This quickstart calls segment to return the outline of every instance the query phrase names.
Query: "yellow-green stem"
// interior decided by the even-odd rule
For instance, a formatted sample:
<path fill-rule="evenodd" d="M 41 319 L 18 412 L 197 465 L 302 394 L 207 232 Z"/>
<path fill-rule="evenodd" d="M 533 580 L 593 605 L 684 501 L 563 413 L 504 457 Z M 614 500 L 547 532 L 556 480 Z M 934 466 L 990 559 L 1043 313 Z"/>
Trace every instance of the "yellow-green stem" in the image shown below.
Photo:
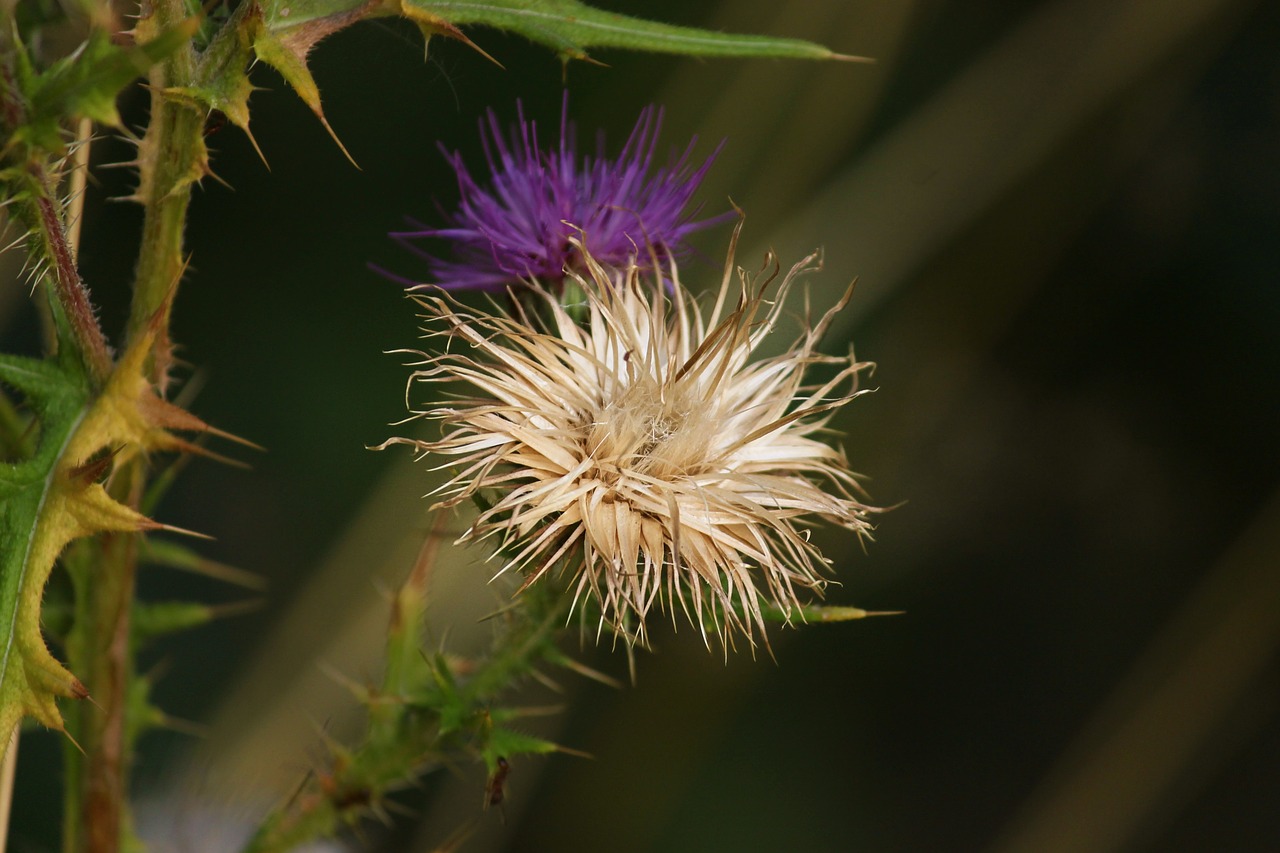
<path fill-rule="evenodd" d="M 199 108 L 166 94 L 167 89 L 191 85 L 198 55 L 189 43 L 154 68 L 151 77 L 151 120 L 139 151 L 139 188 L 135 198 L 145 207 L 141 247 L 137 265 L 127 335 L 131 342 L 153 322 L 158 326 L 156 364 L 162 374 L 168 354 L 168 324 L 173 295 L 185 267 L 183 240 L 192 186 L 206 172 L 207 156 L 203 140 L 204 114 Z M 189 17 L 182 0 L 155 0 L 152 16 L 138 21 L 138 39 L 151 38 Z"/>
<path fill-rule="evenodd" d="M 78 602 L 75 633 L 68 643 L 68 655 L 94 700 L 96 707 L 81 703 L 68 710 L 68 727 L 76 736 L 79 744 L 67 744 L 66 757 L 75 770 L 68 774 L 68 806 L 64 816 L 64 850 L 68 853 L 117 853 L 132 830 L 127 808 L 128 780 L 132 746 L 127 737 L 128 689 L 134 672 L 129 637 L 137 554 L 137 537 L 133 534 L 105 535 L 92 543 L 90 562 L 68 570 L 82 573 L 76 580 Z M 115 476 L 112 486 L 138 497 L 141 475 L 132 464 Z"/>
<path fill-rule="evenodd" d="M 68 720 L 69 729 L 85 753 L 68 750 L 64 835 L 64 853 L 119 853 L 133 835 L 126 801 L 132 750 L 128 697 L 134 663 L 130 637 L 137 568 L 137 539 L 133 534 L 98 538 L 91 543 L 86 575 L 77 585 L 76 626 L 67 650 L 73 669 L 80 674 L 97 707 L 77 709 Z M 206 170 L 202 111 L 166 95 L 166 89 L 190 85 L 198 56 L 188 43 L 154 68 L 150 76 L 151 120 L 138 152 L 139 186 L 135 199 L 144 206 L 144 220 L 125 346 L 154 330 L 156 342 L 148 360 L 152 379 L 162 391 L 171 353 L 168 332 L 172 299 L 185 265 L 183 242 L 192 185 Z M 150 14 L 138 20 L 135 37 L 144 42 L 190 17 L 183 0 L 153 0 Z M 145 460 L 137 456 L 114 471 L 108 490 L 119 501 L 136 508 L 146 488 Z"/>

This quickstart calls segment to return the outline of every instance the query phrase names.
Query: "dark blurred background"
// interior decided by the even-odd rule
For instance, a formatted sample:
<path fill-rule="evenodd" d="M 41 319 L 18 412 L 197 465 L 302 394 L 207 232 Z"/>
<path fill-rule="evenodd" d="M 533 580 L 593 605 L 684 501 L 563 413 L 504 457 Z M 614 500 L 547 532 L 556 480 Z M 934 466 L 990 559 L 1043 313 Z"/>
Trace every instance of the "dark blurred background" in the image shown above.
<path fill-rule="evenodd" d="M 417 31 L 394 22 L 364 23 L 323 43 L 312 61 L 329 120 L 362 169 L 352 168 L 304 105 L 267 68 L 256 70 L 252 128 L 271 170 L 231 126 L 210 138 L 221 183 L 205 181 L 191 213 L 192 270 L 178 299 L 174 335 L 200 389 L 192 407 L 205 420 L 266 446 L 249 473 L 203 461 L 190 465 L 160 517 L 216 536 L 205 553 L 268 579 L 266 606 L 165 645 L 148 663 L 165 668 L 156 694 L 176 716 L 210 726 L 203 744 L 183 735 L 152 736 L 139 759 L 141 822 L 157 838 L 176 820 L 185 826 L 169 849 L 223 849 L 205 833 L 284 793 L 321 754 L 314 727 L 345 733 L 352 702 L 316 662 L 358 679 L 374 674 L 386 593 L 410 567 L 424 524 L 429 475 L 405 453 L 364 450 L 402 429 L 404 367 L 387 350 L 416 344 L 416 320 L 398 288 L 366 269 L 371 261 L 412 277 L 421 271 L 384 234 L 457 199 L 438 141 L 480 163 L 476 121 L 491 105 L 508 122 L 516 103 L 553 130 L 565 84 L 584 138 L 602 127 L 618 148 L 644 104 L 666 106 L 665 143 L 678 150 L 696 133 L 703 152 L 728 139 L 700 197 L 711 212 L 735 202 L 748 213 L 741 261 L 750 268 L 770 246 L 788 263 L 821 245 L 827 271 L 810 281 L 815 303 L 827 305 L 857 276 L 855 300 L 827 346 L 878 362 L 874 394 L 856 401 L 835 425 L 877 503 L 891 506 L 865 554 L 837 535 L 823 539 L 839 565 L 830 601 L 906 615 L 777 633 L 773 659 L 706 652 L 693 630 L 659 634 L 656 654 L 639 654 L 637 685 L 615 690 L 568 677 L 555 739 L 595 756 L 530 759 L 513 768 L 505 819 L 487 812 L 467 850 L 756 851 L 1256 851 L 1280 849 L 1280 500 L 1280 4 L 1235 0 L 960 2 L 600 0 L 606 8 L 680 23 L 808 38 L 877 64 L 711 61 L 610 52 L 564 69 L 548 51 L 488 30 L 471 35 L 506 71 L 459 44 L 435 40 L 425 63 Z M 128 172 L 98 170 L 86 214 L 81 264 L 111 331 L 122 324 L 140 210 L 105 199 L 128 192 Z M 413 815 L 358 842 L 375 850 L 429 850 L 480 810 L 483 776 L 461 770 L 406 796 Z M 53 850 L 58 741 L 40 733 L 23 741 L 12 850 Z M 432 625 L 463 647 L 493 600 L 475 554 L 443 569 Z M 243 592 L 157 572 L 144 577 L 144 595 L 236 600 Z M 686 282 L 716 281 L 727 230 L 705 234 Z M 588 663 L 625 680 L 625 655 L 587 647 Z M 25 309 L 9 299 L 0 333 L 21 340 Z M 125 145 L 106 138 L 93 147 L 95 164 L 128 159 Z M 137 122 L 147 107 L 140 89 L 121 106 Z"/>

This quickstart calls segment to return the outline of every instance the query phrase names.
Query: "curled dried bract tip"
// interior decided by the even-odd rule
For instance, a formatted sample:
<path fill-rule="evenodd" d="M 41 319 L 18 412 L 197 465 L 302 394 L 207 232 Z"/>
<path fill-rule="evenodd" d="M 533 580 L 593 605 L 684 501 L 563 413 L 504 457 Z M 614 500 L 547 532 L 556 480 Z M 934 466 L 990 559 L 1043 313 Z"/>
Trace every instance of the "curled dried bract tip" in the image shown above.
<path fill-rule="evenodd" d="M 463 539 L 498 539 L 502 573 L 520 573 L 526 586 L 540 582 L 559 564 L 570 578 L 576 605 L 630 642 L 645 642 L 647 619 L 654 608 L 683 612 L 703 633 L 716 632 L 728 648 L 738 636 L 766 640 L 764 609 L 790 614 L 822 589 L 828 561 L 811 541 L 806 527 L 820 518 L 867 538 L 871 512 L 842 452 L 817 438 L 835 412 L 860 394 L 856 380 L 869 363 L 819 353 L 818 342 L 849 294 L 781 353 L 752 360 L 753 354 L 784 319 L 784 302 L 800 275 L 817 267 L 813 254 L 782 275 L 772 299 L 765 298 L 780 270 L 771 257 L 764 273 L 754 277 L 734 267 L 732 250 L 715 300 L 702 307 L 680 283 L 676 265 L 668 259 L 657 276 L 632 264 L 620 270 L 600 265 L 579 242 L 587 264 L 575 278 L 586 298 L 582 324 L 553 295 L 537 287 L 530 290 L 539 309 L 516 318 L 473 311 L 436 289 L 417 295 L 432 337 L 446 338 L 438 354 L 424 355 L 409 383 L 466 384 L 468 392 L 417 414 L 442 423 L 439 441 L 393 440 L 413 445 L 425 455 L 446 457 L 456 473 L 440 491 L 447 506 L 478 497 L 484 508 Z M 821 364 L 828 379 L 807 383 L 806 372 Z"/>

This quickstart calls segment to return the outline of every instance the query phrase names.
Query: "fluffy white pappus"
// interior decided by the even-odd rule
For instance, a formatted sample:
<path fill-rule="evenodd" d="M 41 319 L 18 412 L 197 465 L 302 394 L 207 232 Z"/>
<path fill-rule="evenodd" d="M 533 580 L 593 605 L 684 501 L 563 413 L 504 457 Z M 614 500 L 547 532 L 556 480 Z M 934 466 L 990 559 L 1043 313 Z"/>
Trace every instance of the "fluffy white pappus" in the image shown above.
<path fill-rule="evenodd" d="M 818 345 L 853 289 L 815 323 L 805 314 L 799 336 L 778 355 L 754 357 L 784 318 L 784 305 L 799 277 L 820 267 L 816 252 L 783 274 L 772 255 L 756 276 L 735 266 L 731 247 L 720 287 L 705 308 L 682 286 L 675 263 L 666 261 L 659 277 L 633 264 L 621 270 L 603 266 L 587 255 L 583 274 L 572 275 L 583 301 L 575 306 L 532 281 L 511 316 L 470 310 L 442 291 L 429 289 L 416 293 L 430 339 L 443 339 L 444 347 L 415 361 L 409 392 L 423 382 L 457 395 L 415 411 L 416 416 L 442 423 L 440 440 L 396 439 L 455 472 L 439 492 L 444 507 L 475 499 L 482 511 L 462 540 L 497 539 L 501 573 L 519 573 L 527 587 L 562 566 L 578 607 L 630 642 L 645 642 L 646 620 L 654 608 L 686 614 L 707 640 L 709 628 L 730 648 L 738 635 L 754 646 L 768 616 L 799 617 L 802 600 L 822 592 L 830 563 L 809 538 L 809 526 L 821 519 L 868 539 L 872 512 L 842 450 L 821 439 L 833 414 L 860 394 L 858 377 L 871 363 L 820 353 Z M 828 377 L 819 382 L 805 379 L 815 366 Z"/>

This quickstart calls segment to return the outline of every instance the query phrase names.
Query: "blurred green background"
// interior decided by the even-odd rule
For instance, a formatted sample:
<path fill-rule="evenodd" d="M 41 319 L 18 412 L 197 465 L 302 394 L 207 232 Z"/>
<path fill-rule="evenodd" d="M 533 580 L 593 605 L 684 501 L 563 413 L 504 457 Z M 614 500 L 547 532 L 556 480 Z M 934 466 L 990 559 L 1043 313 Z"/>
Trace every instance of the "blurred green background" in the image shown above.
<path fill-rule="evenodd" d="M 692 630 L 658 634 L 656 655 L 638 655 L 638 684 L 620 691 L 564 677 L 566 713 L 538 725 L 595 760 L 562 755 L 515 765 L 505 815 L 479 813 L 483 775 L 461 767 L 408 794 L 393 831 L 370 825 L 359 843 L 372 850 L 430 850 L 460 823 L 479 818 L 468 850 L 753 851 L 1260 851 L 1280 848 L 1280 497 L 1280 4 L 1236 0 L 956 2 L 600 0 L 609 9 L 714 28 L 810 38 L 877 64 L 702 61 L 611 52 L 569 67 L 523 41 L 480 29 L 471 35 L 506 71 L 458 44 L 435 41 L 425 64 L 417 32 L 394 23 L 362 24 L 322 44 L 313 59 L 330 121 L 362 169 L 352 169 L 307 110 L 267 68 L 256 71 L 253 128 L 271 171 L 233 127 L 210 138 L 222 184 L 206 180 L 191 213 L 192 270 L 177 301 L 175 337 L 201 388 L 192 409 L 213 424 L 266 446 L 250 473 L 197 460 L 162 509 L 161 520 L 216 536 L 204 552 L 268 579 L 266 605 L 168 644 L 147 662 L 164 670 L 156 693 L 173 715 L 208 726 L 206 737 L 153 736 L 139 760 L 144 828 L 179 850 L 225 849 L 209 834 L 283 795 L 322 753 L 315 731 L 351 732 L 351 701 L 320 664 L 359 680 L 375 672 L 386 591 L 408 570 L 423 532 L 430 476 L 404 452 L 368 453 L 403 415 L 404 367 L 384 350 L 416 345 L 416 320 L 398 288 L 367 270 L 370 260 L 411 276 L 416 264 L 384 235 L 457 199 L 438 141 L 480 163 L 475 122 L 490 105 L 511 120 L 517 100 L 552 131 L 565 82 L 584 140 L 603 127 L 617 149 L 645 103 L 666 106 L 665 144 L 728 142 L 700 197 L 716 213 L 731 199 L 748 213 L 741 262 L 752 268 L 769 246 L 788 264 L 821 245 L 828 268 L 810 283 L 817 305 L 830 304 L 854 276 L 859 289 L 829 348 L 878 362 L 873 387 L 838 420 L 852 464 L 888 512 L 867 552 L 827 535 L 841 584 L 829 600 L 906 615 L 776 634 L 774 660 L 707 653 Z M 86 213 L 81 265 L 110 331 L 122 325 L 140 210 L 106 199 L 127 193 L 128 172 L 97 170 Z M 11 850 L 54 850 L 59 742 L 46 732 L 24 739 Z M 442 567 L 432 626 L 460 648 L 485 638 L 475 619 L 495 606 L 476 553 Z M 144 595 L 236 600 L 239 591 L 157 572 L 144 577 Z M 689 285 L 716 281 L 727 229 L 703 235 L 704 262 L 685 265 Z M 30 346 L 28 308 L 10 295 L 0 305 L 6 348 Z M 587 646 L 584 659 L 625 679 L 625 655 Z M 129 158 L 125 145 L 105 138 L 92 149 L 96 165 Z M 121 105 L 134 122 L 146 114 L 141 89 Z"/>

